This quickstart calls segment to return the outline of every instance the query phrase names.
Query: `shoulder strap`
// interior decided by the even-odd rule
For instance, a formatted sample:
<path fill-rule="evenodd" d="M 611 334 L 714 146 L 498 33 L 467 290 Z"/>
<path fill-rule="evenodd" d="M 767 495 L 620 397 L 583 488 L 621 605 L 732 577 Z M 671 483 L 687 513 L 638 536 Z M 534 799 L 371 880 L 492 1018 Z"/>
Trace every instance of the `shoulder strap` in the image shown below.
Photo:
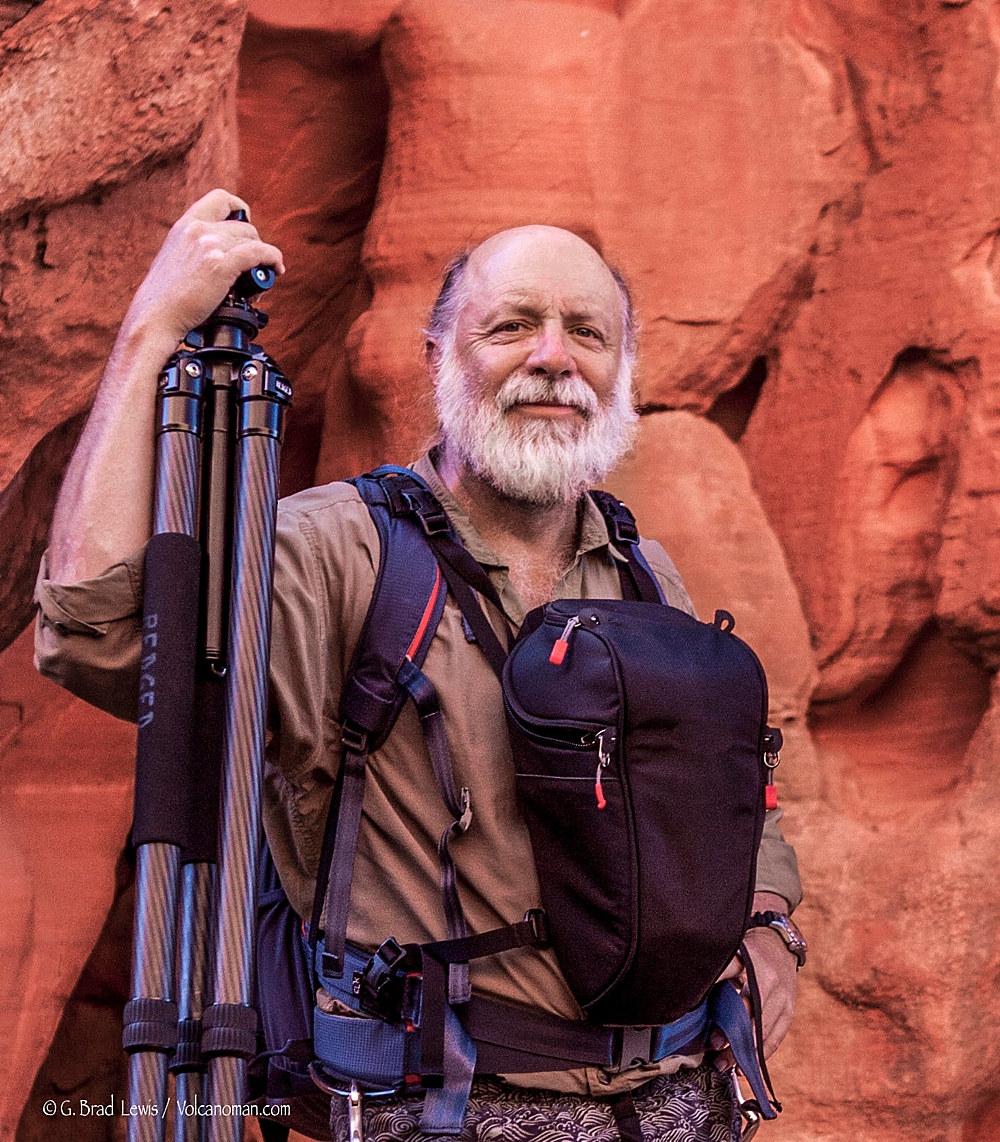
<path fill-rule="evenodd" d="M 324 970 L 332 976 L 343 971 L 344 947 L 356 847 L 362 811 L 368 753 L 386 740 L 409 694 L 397 677 L 407 662 L 420 669 L 443 612 L 446 593 L 438 564 L 415 520 L 394 514 L 383 480 L 396 476 L 396 470 L 378 470 L 352 480 L 367 507 L 379 535 L 380 555 L 375 585 L 362 630 L 348 669 L 339 709 L 344 753 L 327 816 L 310 923 L 310 944 L 315 950 L 325 903 L 327 913 Z"/>
<path fill-rule="evenodd" d="M 378 469 L 372 473 L 351 480 L 368 508 L 379 535 L 380 555 L 376 581 L 362 630 L 348 669 L 340 704 L 340 721 L 358 735 L 357 746 L 366 752 L 379 747 L 386 739 L 408 695 L 396 677 L 407 658 L 421 666 L 443 612 L 445 598 L 439 566 L 419 521 L 412 516 L 394 512 L 387 486 L 390 480 L 405 479 L 394 470 Z M 418 477 L 404 469 L 397 470 L 423 485 Z M 439 507 L 444 529 L 451 526 Z"/>
<path fill-rule="evenodd" d="M 589 494 L 601 512 L 608 530 L 609 542 L 626 558 L 626 563 L 616 562 L 621 585 L 623 598 L 664 604 L 666 600 L 658 581 L 649 566 L 639 547 L 640 538 L 634 517 L 626 505 L 608 492 L 601 490 L 591 490 Z"/>
<path fill-rule="evenodd" d="M 477 590 L 503 613 L 499 596 L 484 569 L 466 552 L 445 512 L 425 482 L 409 469 L 386 465 L 352 481 L 367 506 L 380 537 L 380 561 L 372 598 L 347 674 L 340 705 L 344 754 L 327 817 L 310 925 L 310 942 L 315 948 L 325 901 L 326 915 L 323 973 L 336 977 L 343 971 L 351 883 L 362 810 L 368 753 L 385 742 L 407 698 L 414 700 L 440 791 L 454 819 L 439 840 L 443 901 L 452 939 L 466 934 L 450 847 L 452 839 L 466 831 L 472 818 L 468 790 L 456 791 L 448 746 L 435 690 L 420 669 L 443 613 L 448 585 L 452 590 L 481 648 L 498 676 L 507 655 L 476 598 Z M 464 995 L 468 990 L 467 971 L 452 970 L 455 992 Z"/>

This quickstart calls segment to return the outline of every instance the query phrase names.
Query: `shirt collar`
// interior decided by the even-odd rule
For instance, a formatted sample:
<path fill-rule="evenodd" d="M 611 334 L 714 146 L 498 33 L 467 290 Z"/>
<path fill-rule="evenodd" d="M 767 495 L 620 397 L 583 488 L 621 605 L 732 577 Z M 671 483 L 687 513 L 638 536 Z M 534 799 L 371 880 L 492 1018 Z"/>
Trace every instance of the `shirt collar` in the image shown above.
<path fill-rule="evenodd" d="M 415 473 L 424 479 L 452 521 L 465 547 L 482 566 L 507 569 L 507 565 L 480 536 L 469 518 L 438 474 L 432 452 L 423 456 L 412 466 Z M 604 548 L 618 561 L 628 561 L 611 542 L 603 515 L 590 496 L 582 496 L 577 557 Z"/>

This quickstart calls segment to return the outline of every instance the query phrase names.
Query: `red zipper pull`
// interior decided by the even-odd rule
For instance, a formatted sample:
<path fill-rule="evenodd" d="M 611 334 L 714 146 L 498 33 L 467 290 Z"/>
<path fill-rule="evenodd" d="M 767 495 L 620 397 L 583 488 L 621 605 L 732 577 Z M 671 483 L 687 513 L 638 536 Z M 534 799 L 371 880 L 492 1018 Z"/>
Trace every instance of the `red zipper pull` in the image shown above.
<path fill-rule="evenodd" d="M 774 772 L 780 761 L 780 753 L 776 751 L 764 753 L 764 763 L 768 776 L 764 791 L 765 799 L 765 809 L 769 811 L 778 808 L 778 796 L 776 787 L 774 783 Z"/>
<path fill-rule="evenodd" d="M 554 665 L 561 665 L 565 658 L 569 645 L 569 637 L 573 629 L 580 624 L 579 616 L 573 616 L 567 622 L 560 636 L 555 642 L 549 657 L 549 662 Z"/>
<path fill-rule="evenodd" d="M 615 729 L 609 727 L 598 732 L 597 736 L 599 758 L 596 772 L 595 787 L 595 792 L 598 810 L 603 810 L 607 804 L 602 785 L 602 777 L 603 771 L 610 763 L 617 740 Z"/>

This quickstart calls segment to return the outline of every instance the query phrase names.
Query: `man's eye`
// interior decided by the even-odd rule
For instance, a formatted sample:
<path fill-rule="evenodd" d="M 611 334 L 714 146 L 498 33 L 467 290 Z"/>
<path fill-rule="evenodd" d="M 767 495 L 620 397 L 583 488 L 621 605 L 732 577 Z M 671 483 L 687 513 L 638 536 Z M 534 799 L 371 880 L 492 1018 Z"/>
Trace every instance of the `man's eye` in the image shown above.
<path fill-rule="evenodd" d="M 578 327 L 573 331 L 576 335 L 581 337 L 599 340 L 603 340 L 600 333 L 591 327 Z"/>
<path fill-rule="evenodd" d="M 521 331 L 524 327 L 524 322 L 513 320 L 504 323 L 496 327 L 494 332 L 505 333 L 515 333 Z"/>

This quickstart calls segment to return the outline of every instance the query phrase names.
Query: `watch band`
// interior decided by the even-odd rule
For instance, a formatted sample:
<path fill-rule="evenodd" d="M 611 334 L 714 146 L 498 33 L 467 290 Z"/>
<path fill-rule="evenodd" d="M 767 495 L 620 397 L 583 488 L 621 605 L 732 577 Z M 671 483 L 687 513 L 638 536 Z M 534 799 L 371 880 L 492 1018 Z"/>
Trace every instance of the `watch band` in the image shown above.
<path fill-rule="evenodd" d="M 807 942 L 797 927 L 786 914 L 774 911 L 768 910 L 761 912 L 756 912 L 751 916 L 748 926 L 748 930 L 755 928 L 767 927 L 772 929 L 778 933 L 784 941 L 789 950 L 796 958 L 798 969 L 805 965 L 808 948 Z"/>

